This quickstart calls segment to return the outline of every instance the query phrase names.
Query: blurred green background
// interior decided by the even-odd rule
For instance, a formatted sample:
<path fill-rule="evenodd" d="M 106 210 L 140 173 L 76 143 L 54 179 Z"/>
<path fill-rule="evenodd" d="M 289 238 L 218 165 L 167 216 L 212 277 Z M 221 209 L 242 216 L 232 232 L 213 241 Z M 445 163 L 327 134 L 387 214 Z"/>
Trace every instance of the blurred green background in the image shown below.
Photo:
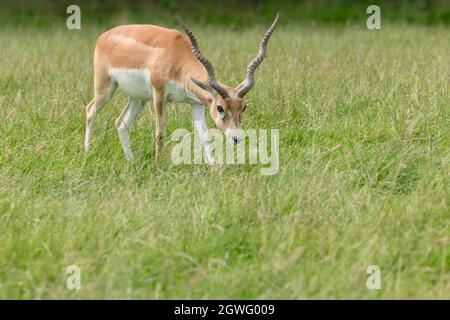
<path fill-rule="evenodd" d="M 34 27 L 45 27 L 59 22 L 67 18 L 66 9 L 70 4 L 78 4 L 82 10 L 82 23 L 109 25 L 116 25 L 124 22 L 147 23 L 175 23 L 175 13 L 181 14 L 188 21 L 194 21 L 201 24 L 225 25 L 239 27 L 253 24 L 257 22 L 265 23 L 272 18 L 279 9 L 282 14 L 284 24 L 296 23 L 309 24 L 348 24 L 365 22 L 367 17 L 366 8 L 373 3 L 381 7 L 382 22 L 393 22 L 430 25 L 441 24 L 450 25 L 450 0 L 424 0 L 402 1 L 375 0 L 297 1 L 288 0 L 276 1 L 239 0 L 220 1 L 190 0 L 186 1 L 176 0 L 162 0 L 158 1 L 144 0 L 137 1 L 105 0 L 74 0 L 52 1 L 26 0 L 1 0 L 0 5 L 0 25 L 15 25 L 19 26 L 30 25 Z"/>

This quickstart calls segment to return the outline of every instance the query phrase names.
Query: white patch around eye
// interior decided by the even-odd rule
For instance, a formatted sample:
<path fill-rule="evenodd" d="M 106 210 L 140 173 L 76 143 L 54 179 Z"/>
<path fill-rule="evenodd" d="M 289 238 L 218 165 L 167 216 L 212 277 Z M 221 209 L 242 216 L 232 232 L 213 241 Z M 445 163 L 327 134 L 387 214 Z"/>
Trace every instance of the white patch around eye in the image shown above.
<path fill-rule="evenodd" d="M 225 109 L 221 106 L 220 105 L 216 105 L 216 108 L 219 115 L 222 119 L 225 117 L 226 113 Z M 219 106 L 222 110 L 223 111 L 219 111 Z"/>

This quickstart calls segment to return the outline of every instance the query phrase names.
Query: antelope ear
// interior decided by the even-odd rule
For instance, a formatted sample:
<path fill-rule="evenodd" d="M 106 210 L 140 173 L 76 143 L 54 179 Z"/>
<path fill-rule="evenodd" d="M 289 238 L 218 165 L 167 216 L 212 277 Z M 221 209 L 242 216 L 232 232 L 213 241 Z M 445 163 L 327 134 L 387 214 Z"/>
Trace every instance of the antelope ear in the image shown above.
<path fill-rule="evenodd" d="M 198 86 L 208 92 L 212 95 L 216 95 L 216 91 L 208 84 L 207 83 L 196 79 L 192 77 L 191 76 L 191 81 Z"/>

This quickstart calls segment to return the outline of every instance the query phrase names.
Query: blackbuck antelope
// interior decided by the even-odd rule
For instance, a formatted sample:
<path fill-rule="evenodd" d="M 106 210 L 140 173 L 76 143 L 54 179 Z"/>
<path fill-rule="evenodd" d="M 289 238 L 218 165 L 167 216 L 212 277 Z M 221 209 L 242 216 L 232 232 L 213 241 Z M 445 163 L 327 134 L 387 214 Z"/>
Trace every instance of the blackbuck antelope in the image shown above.
<path fill-rule="evenodd" d="M 94 55 L 94 98 L 86 108 L 87 117 L 84 147 L 88 150 L 95 117 L 113 96 L 118 86 L 129 96 L 128 103 L 117 120 L 116 125 L 120 141 L 127 159 L 133 158 L 129 137 L 129 131 L 133 122 L 139 114 L 148 100 L 153 100 L 156 123 L 156 159 L 159 159 L 164 140 L 164 102 L 189 103 L 192 107 L 194 124 L 203 144 L 209 164 L 215 164 L 210 148 L 205 117 L 205 107 L 209 108 L 210 114 L 217 126 L 225 135 L 229 142 L 238 143 L 243 139 L 240 127 L 241 114 L 246 108 L 243 98 L 254 85 L 254 72 L 265 57 L 268 42 L 277 24 L 279 16 L 278 14 L 262 39 L 258 55 L 248 65 L 245 80 L 236 87 L 228 87 L 218 82 L 212 64 L 201 52 L 194 34 L 180 19 L 182 26 L 188 37 L 175 30 L 152 25 L 125 25 L 114 28 L 102 34 L 97 40 Z"/>

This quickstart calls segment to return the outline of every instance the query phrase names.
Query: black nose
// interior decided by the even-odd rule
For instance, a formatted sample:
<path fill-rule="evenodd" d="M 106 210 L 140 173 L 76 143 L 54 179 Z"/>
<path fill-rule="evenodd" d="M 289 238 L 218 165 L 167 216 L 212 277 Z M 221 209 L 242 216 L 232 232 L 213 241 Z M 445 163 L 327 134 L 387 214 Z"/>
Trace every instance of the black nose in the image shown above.
<path fill-rule="evenodd" d="M 238 142 L 238 141 L 237 137 L 233 137 L 234 144 L 237 144 Z"/>

